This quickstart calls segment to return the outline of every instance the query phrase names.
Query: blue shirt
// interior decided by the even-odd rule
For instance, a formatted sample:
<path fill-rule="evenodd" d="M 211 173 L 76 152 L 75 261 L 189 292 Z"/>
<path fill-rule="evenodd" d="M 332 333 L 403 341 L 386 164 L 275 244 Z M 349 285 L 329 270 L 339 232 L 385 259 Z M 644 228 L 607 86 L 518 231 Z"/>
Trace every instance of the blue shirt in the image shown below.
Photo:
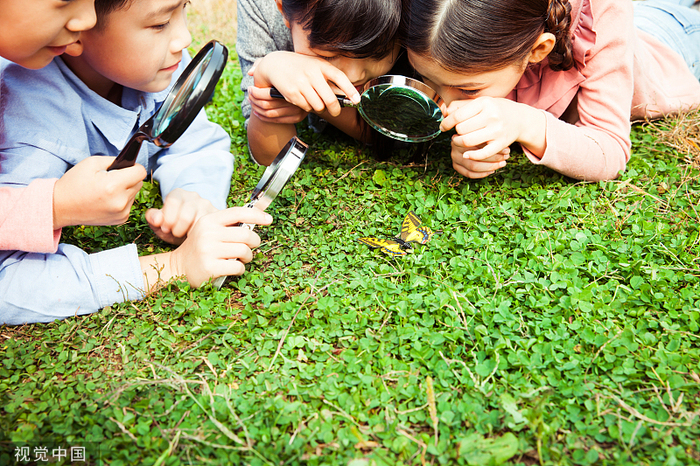
<path fill-rule="evenodd" d="M 59 58 L 41 70 L 28 70 L 0 58 L 0 86 L 0 185 L 23 186 L 38 178 L 59 178 L 75 164 L 92 155 L 116 156 L 134 131 L 158 109 L 170 89 L 157 93 L 145 93 L 124 87 L 121 107 L 91 91 Z M 92 254 L 62 243 L 53 255 L 0 250 L 0 324 L 17 324 L 41 322 L 94 312 L 113 303 L 144 298 L 143 276 L 134 244 Z M 233 157 L 230 151 L 230 138 L 221 127 L 208 121 L 203 110 L 183 135 L 169 149 L 160 149 L 151 143 L 144 143 L 137 159 L 160 185 L 163 198 L 174 189 L 179 188 L 195 192 L 219 209 L 225 208 L 233 169 Z M 190 59 L 184 55 L 180 66 L 173 76 L 173 84 Z"/>

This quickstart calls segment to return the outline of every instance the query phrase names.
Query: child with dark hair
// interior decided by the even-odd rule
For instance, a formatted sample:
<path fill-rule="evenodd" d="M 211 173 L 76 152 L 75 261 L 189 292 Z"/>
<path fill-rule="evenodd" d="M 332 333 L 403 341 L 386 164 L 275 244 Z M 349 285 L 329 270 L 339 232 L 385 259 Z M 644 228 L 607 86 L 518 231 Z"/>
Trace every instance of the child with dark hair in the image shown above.
<path fill-rule="evenodd" d="M 447 105 L 442 130 L 456 129 L 451 152 L 454 168 L 463 175 L 472 178 L 482 178 L 505 166 L 511 144 L 518 141 L 532 163 L 544 165 L 573 178 L 588 180 L 616 179 L 630 157 L 630 121 L 667 115 L 700 107 L 700 12 L 688 8 L 694 0 L 662 1 L 598 0 L 411 0 L 406 46 L 411 64 L 427 83 L 440 93 Z"/>
<path fill-rule="evenodd" d="M 184 50 L 192 42 L 186 26 L 185 9 L 188 0 L 96 0 L 97 27 L 82 33 L 67 51 L 41 70 L 28 70 L 12 63 L 1 62 L 3 100 L 0 113 L 4 126 L 0 149 L 0 186 L 24 186 L 39 178 L 60 178 L 64 202 L 54 204 L 53 221 L 56 226 L 117 224 L 126 221 L 134 197 L 146 172 L 159 183 L 164 207 L 146 211 L 146 220 L 160 238 L 180 246 L 168 253 L 140 256 L 134 244 L 90 254 L 72 245 L 60 244 L 54 253 L 33 253 L 16 250 L 0 250 L 0 325 L 50 321 L 92 312 L 114 303 L 142 298 L 162 282 L 181 275 L 193 286 L 199 286 L 214 277 L 242 274 L 260 238 L 247 228 L 232 226 L 240 223 L 269 224 L 272 217 L 256 209 L 225 208 L 233 167 L 229 137 L 222 128 L 208 121 L 203 110 L 177 142 L 166 150 L 149 143 L 142 145 L 135 168 L 105 172 L 133 131 L 155 112 L 190 59 Z M 134 171 L 140 178 L 126 186 L 122 179 L 133 177 Z"/>
<path fill-rule="evenodd" d="M 305 120 L 310 113 L 313 119 L 322 118 L 354 138 L 368 141 L 367 127 L 354 108 L 341 108 L 335 94 L 344 94 L 357 103 L 360 98 L 358 90 L 371 79 L 390 72 L 401 52 L 400 40 L 404 5 L 402 0 L 274 0 L 239 0 L 237 50 L 243 75 L 241 87 L 247 93 L 242 108 L 246 121 L 250 151 L 257 163 L 269 165 L 279 151 L 296 132 L 295 124 Z M 270 97 L 270 87 L 275 87 L 287 100 Z"/>

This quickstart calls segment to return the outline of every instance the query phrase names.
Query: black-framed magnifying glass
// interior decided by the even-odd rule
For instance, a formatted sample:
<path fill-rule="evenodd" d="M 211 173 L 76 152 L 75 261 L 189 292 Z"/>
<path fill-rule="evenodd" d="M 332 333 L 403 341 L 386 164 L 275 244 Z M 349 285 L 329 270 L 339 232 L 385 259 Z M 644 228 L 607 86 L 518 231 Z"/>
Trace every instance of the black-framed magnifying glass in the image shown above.
<path fill-rule="evenodd" d="M 385 136 L 402 141 L 415 143 L 427 141 L 436 137 L 441 133 L 440 126 L 443 116 L 440 107 L 443 101 L 436 91 L 424 83 L 409 77 L 398 75 L 383 75 L 371 80 L 364 85 L 360 103 L 355 105 L 346 96 L 337 96 L 339 103 L 345 107 L 355 107 L 366 122 L 373 128 Z M 272 98 L 285 98 L 282 94 L 273 87 L 270 92 Z"/>
<path fill-rule="evenodd" d="M 134 133 L 108 170 L 118 169 L 133 166 L 136 160 L 143 141 L 149 141 L 161 148 L 166 148 L 173 144 L 185 131 L 190 125 L 210 98 L 224 70 L 228 54 L 227 48 L 222 44 L 214 40 L 209 42 L 196 54 L 172 87 L 159 109 L 145 122 Z"/>
<path fill-rule="evenodd" d="M 264 211 L 274 200 L 297 170 L 304 158 L 309 146 L 295 136 L 290 140 L 278 154 L 270 166 L 266 168 L 261 178 L 253 191 L 252 190 L 250 201 L 243 207 L 248 208 L 257 208 Z M 222 276 L 213 280 L 213 285 L 219 290 L 228 276 Z M 240 224 L 240 226 L 253 230 L 255 225 L 253 224 Z"/>

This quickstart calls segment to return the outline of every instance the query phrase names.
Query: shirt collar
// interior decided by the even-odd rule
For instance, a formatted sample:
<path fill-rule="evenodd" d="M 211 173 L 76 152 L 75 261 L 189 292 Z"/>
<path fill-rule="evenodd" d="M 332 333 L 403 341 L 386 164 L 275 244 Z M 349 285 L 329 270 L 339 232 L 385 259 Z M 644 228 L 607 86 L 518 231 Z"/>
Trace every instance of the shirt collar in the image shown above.
<path fill-rule="evenodd" d="M 158 93 L 150 93 L 138 91 L 130 88 L 123 88 L 122 106 L 117 105 L 104 98 L 93 91 L 79 78 L 69 68 L 58 56 L 55 61 L 70 86 L 78 93 L 83 103 L 83 114 L 106 139 L 111 144 L 117 148 L 122 148 L 126 143 L 136 128 L 144 123 L 160 106 L 165 99 L 171 87 L 184 68 L 182 64 L 174 75 L 168 88 Z"/>

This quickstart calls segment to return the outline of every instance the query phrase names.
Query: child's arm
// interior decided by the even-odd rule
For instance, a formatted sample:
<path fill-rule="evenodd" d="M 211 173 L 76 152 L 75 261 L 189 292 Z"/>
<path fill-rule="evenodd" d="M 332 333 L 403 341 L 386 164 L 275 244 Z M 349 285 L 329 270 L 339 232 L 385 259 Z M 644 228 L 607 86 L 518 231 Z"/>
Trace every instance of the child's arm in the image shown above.
<path fill-rule="evenodd" d="M 225 275 L 240 275 L 244 270 L 244 264 L 252 259 L 251 249 L 259 245 L 260 240 L 257 234 L 247 229 L 229 226 L 241 222 L 268 225 L 272 219 L 269 215 L 256 209 L 231 208 L 203 217 L 192 230 L 186 241 L 174 251 L 155 255 L 139 257 L 136 246 L 132 244 L 92 254 L 88 254 L 73 245 L 60 244 L 55 254 L 42 254 L 0 250 L 0 324 L 18 325 L 27 323 L 44 322 L 92 313 L 115 303 L 142 299 L 165 282 L 176 277 L 183 277 L 194 286 L 199 286 L 210 279 Z"/>

